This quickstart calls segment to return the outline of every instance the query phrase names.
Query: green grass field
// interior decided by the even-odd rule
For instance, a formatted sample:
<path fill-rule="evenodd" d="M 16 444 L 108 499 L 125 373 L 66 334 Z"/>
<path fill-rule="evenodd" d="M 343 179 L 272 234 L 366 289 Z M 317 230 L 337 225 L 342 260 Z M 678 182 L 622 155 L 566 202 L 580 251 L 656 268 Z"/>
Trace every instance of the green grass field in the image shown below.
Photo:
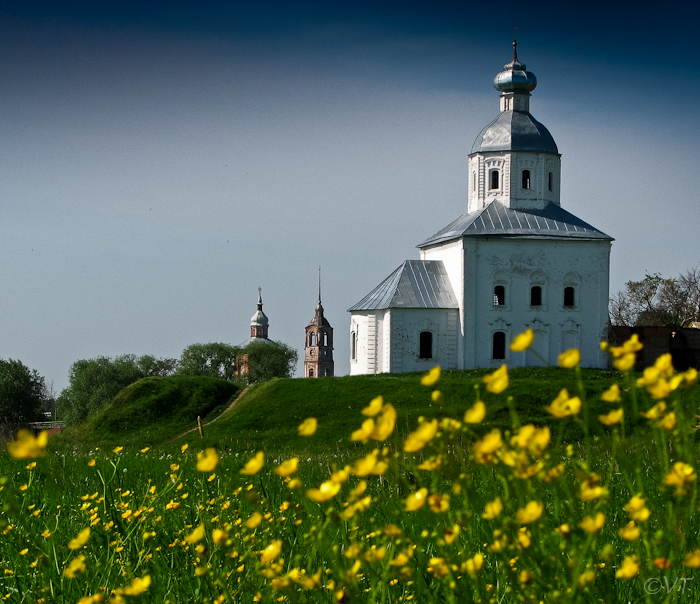
<path fill-rule="evenodd" d="M 444 372 L 435 386 L 421 386 L 419 374 L 272 381 L 247 390 L 234 409 L 209 426 L 171 443 L 173 438 L 196 425 L 196 415 L 213 420 L 239 392 L 226 383 L 143 380 L 123 391 L 108 408 L 85 424 L 48 443 L 46 457 L 19 459 L 0 455 L 0 566 L 0 597 L 10 602 L 329 602 L 700 602 L 700 588 L 692 585 L 700 560 L 700 521 L 695 470 L 700 387 L 683 388 L 683 377 L 660 377 L 647 389 L 669 386 L 663 409 L 629 373 L 550 368 L 512 370 L 507 390 L 487 393 L 483 379 L 487 371 Z M 564 388 L 569 390 L 567 417 L 557 418 L 544 410 Z M 312 436 L 299 436 L 297 428 L 307 417 L 317 418 L 318 428 Z M 599 398 L 614 383 L 621 384 L 620 401 L 610 404 Z M 624 408 L 622 421 L 606 426 L 598 418 Z M 349 437 L 371 418 L 364 442 Z M 385 404 L 370 412 L 366 407 L 380 394 Z M 249 460 L 262 451 L 265 464 L 259 469 Z M 485 418 L 475 412 L 477 398 L 485 401 Z M 437 388 L 443 394 L 441 405 L 430 398 Z M 649 418 L 634 415 L 634 408 L 649 413 Z M 584 399 L 578 411 L 573 397 Z"/>

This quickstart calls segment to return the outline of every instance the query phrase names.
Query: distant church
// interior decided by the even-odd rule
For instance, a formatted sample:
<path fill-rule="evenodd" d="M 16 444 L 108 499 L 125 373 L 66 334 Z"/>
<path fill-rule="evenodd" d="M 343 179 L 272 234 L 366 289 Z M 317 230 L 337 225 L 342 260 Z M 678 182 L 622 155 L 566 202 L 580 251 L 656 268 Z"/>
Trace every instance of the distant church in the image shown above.
<path fill-rule="evenodd" d="M 333 347 L 333 329 L 328 321 L 324 316 L 324 311 L 321 301 L 321 285 L 319 268 L 319 288 L 318 301 L 314 316 L 306 328 L 304 370 L 304 377 L 314 378 L 332 376 L 334 375 Z"/>
<path fill-rule="evenodd" d="M 559 353 L 570 348 L 580 348 L 583 367 L 605 367 L 607 360 L 599 346 L 608 329 L 609 261 L 612 238 L 563 209 L 560 204 L 560 155 L 552 135 L 529 112 L 530 93 L 537 85 L 536 77 L 517 58 L 517 43 L 513 42 L 513 60 L 494 78 L 494 86 L 500 93 L 500 115 L 477 136 L 468 159 L 469 180 L 467 212 L 420 244 L 420 260 L 407 260 L 351 309 L 350 375 L 425 370 L 438 364 L 447 369 L 538 365 L 542 363 L 533 352 L 511 352 L 508 345 L 514 336 L 530 327 L 536 334 L 532 349 L 551 364 L 556 364 Z"/>

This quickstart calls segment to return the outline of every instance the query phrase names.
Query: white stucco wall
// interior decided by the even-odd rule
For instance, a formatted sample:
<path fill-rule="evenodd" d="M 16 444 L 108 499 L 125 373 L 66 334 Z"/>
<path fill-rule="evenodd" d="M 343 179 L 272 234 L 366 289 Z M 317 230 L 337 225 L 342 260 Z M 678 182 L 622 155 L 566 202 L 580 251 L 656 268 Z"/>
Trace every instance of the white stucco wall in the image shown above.
<path fill-rule="evenodd" d="M 354 375 L 390 372 L 425 371 L 439 364 L 446 369 L 454 369 L 458 367 L 458 338 L 460 323 L 458 309 L 388 309 L 371 311 L 355 311 L 351 313 L 351 347 L 353 334 L 357 334 L 356 358 L 350 360 L 350 374 Z M 421 331 L 430 331 L 433 335 L 432 340 L 433 344 L 432 357 L 425 359 L 419 358 L 419 335 Z"/>
<path fill-rule="evenodd" d="M 608 322 L 609 270 L 610 241 L 594 241 L 497 238 L 474 238 L 465 241 L 465 283 L 464 368 L 496 367 L 505 362 L 510 366 L 536 365 L 540 363 L 532 353 L 513 353 L 506 346 L 506 359 L 492 359 L 492 337 L 494 331 L 504 331 L 508 345 L 513 337 L 529 327 L 536 333 L 535 347 L 552 365 L 556 365 L 558 355 L 564 350 L 574 347 L 581 349 L 583 367 L 605 367 L 608 359 L 600 350 L 600 341 L 606 338 Z M 493 306 L 493 291 L 496 284 L 505 286 L 505 306 Z M 530 288 L 534 285 L 542 286 L 542 306 L 530 306 Z M 575 305 L 571 308 L 563 306 L 565 286 L 575 287 Z"/>

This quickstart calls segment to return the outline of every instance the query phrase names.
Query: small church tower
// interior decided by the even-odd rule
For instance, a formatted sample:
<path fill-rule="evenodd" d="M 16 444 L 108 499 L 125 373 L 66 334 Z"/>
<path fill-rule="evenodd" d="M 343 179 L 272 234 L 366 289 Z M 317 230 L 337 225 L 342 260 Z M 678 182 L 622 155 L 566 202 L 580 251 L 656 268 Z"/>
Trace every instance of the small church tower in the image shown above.
<path fill-rule="evenodd" d="M 324 316 L 324 311 L 321 301 L 321 283 L 319 266 L 319 288 L 318 303 L 315 310 L 315 315 L 306 328 L 304 372 L 305 377 L 313 378 L 330 376 L 334 376 L 333 345 L 333 329 L 328 321 Z"/>
<path fill-rule="evenodd" d="M 268 334 L 269 322 L 267 317 L 262 310 L 263 305 L 261 293 L 261 288 L 259 287 L 259 294 L 256 313 L 251 318 L 251 339 L 248 343 L 254 340 L 268 340 Z"/>

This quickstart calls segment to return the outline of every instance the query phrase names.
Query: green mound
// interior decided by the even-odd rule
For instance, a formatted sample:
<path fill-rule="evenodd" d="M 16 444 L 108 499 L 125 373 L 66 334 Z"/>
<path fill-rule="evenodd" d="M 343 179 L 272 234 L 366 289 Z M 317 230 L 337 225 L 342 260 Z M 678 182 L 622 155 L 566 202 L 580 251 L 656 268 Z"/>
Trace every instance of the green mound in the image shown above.
<path fill-rule="evenodd" d="M 446 371 L 434 388 L 421 386 L 419 373 L 390 374 L 314 379 L 277 379 L 252 387 L 229 413 L 205 430 L 205 443 L 238 451 L 263 449 L 269 452 L 312 453 L 331 450 L 341 451 L 358 446 L 348 440 L 351 432 L 359 428 L 365 418 L 360 412 L 375 396 L 382 395 L 385 402 L 391 402 L 397 410 L 397 428 L 395 438 L 400 439 L 416 428 L 420 415 L 429 419 L 445 417 L 462 418 L 465 412 L 476 400 L 476 385 L 488 409 L 486 421 L 476 429 L 480 432 L 497 427 L 503 429 L 511 427 L 511 414 L 507 402 L 508 396 L 513 396 L 521 421 L 555 425 L 556 421 L 542 409 L 551 402 L 563 388 L 576 393 L 576 379 L 573 371 L 557 368 L 524 368 L 510 371 L 510 386 L 504 394 L 496 395 L 486 393 L 482 379 L 488 370 Z M 615 372 L 584 369 L 584 379 L 588 393 L 590 418 L 597 420 L 597 414 L 608 412 L 611 408 L 599 400 L 599 395 L 620 375 Z M 318 418 L 318 431 L 312 438 L 298 437 L 297 427 L 307 417 Z M 580 437 L 580 426 L 570 421 L 567 425 L 567 437 Z M 443 401 L 440 405 L 431 400 L 431 392 L 437 388 L 443 393 Z"/>
<path fill-rule="evenodd" d="M 66 430 L 61 438 L 68 442 L 80 442 L 95 445 L 112 443 L 142 447 L 164 443 L 197 426 L 197 417 L 201 416 L 203 423 L 219 415 L 239 392 L 240 386 L 225 380 L 207 377 L 175 376 L 144 378 L 121 390 L 113 400 L 85 423 L 75 428 Z"/>

